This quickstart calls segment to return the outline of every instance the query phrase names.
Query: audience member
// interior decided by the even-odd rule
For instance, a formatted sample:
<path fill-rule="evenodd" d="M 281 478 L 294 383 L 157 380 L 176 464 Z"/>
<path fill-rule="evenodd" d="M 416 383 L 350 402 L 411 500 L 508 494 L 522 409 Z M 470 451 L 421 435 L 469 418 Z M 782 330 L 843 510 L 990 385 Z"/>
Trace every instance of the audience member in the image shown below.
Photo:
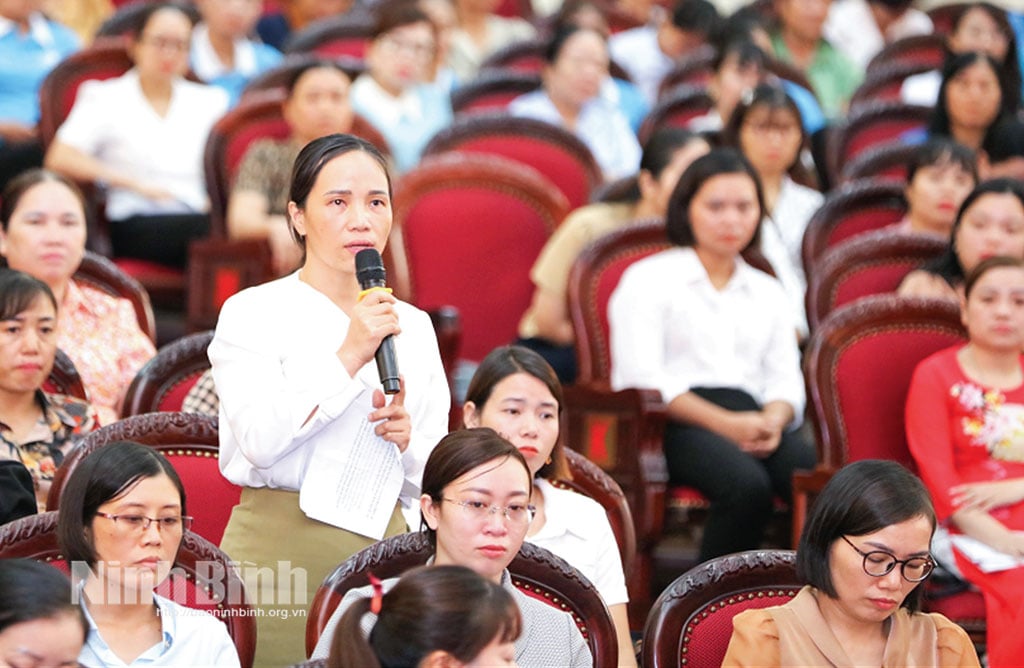
<path fill-rule="evenodd" d="M 287 222 L 287 208 L 292 166 L 301 148 L 316 138 L 335 133 L 348 133 L 352 128 L 353 114 L 349 99 L 350 80 L 344 71 L 331 61 L 314 61 L 294 72 L 286 85 L 287 96 L 282 105 L 282 113 L 291 133 L 290 138 L 283 140 L 264 138 L 252 142 L 241 160 L 228 203 L 227 218 L 229 235 L 233 238 L 265 238 L 270 246 L 274 272 L 280 275 L 295 269 L 302 260 L 301 248 L 293 241 Z"/>
<path fill-rule="evenodd" d="M 305 145 L 296 160 L 289 198 L 289 224 L 306 257 L 300 271 L 237 294 L 224 303 L 209 352 L 220 402 L 220 469 L 228 480 L 243 487 L 240 504 L 233 509 L 221 546 L 233 559 L 276 570 L 280 561 L 306 571 L 305 589 L 294 590 L 290 577 L 276 578 L 275 605 L 261 600 L 256 664 L 276 667 L 302 660 L 305 619 L 298 610 L 306 611 L 321 580 L 342 560 L 384 536 L 405 532 L 402 504 L 411 509 L 419 495 L 421 471 L 430 451 L 447 429 L 450 395 L 429 316 L 380 289 L 362 294 L 355 273 L 355 254 L 370 247 L 383 251 L 392 222 L 391 182 L 381 152 L 364 140 L 348 135 L 328 135 Z M 310 477 L 325 472 L 341 474 L 365 462 L 339 459 L 333 444 L 352 441 L 360 427 L 383 460 L 373 474 L 386 480 L 379 507 L 389 514 L 370 515 L 357 527 L 325 506 Z M 374 353 L 387 335 L 396 335 L 397 358 L 403 377 L 401 390 L 387 406 L 374 362 Z M 362 481 L 355 472 L 345 485 L 333 479 L 341 494 L 351 494 Z"/>
<path fill-rule="evenodd" d="M 900 39 L 914 36 L 931 34 L 934 29 L 932 22 L 926 13 L 913 7 L 914 0 L 841 0 L 831 5 L 824 27 L 824 37 L 860 69 L 866 68 L 870 60 L 886 46 Z"/>
<path fill-rule="evenodd" d="M 775 279 L 747 265 L 740 253 L 757 246 L 765 208 L 756 171 L 739 153 L 731 149 L 717 149 L 691 163 L 671 195 L 666 220 L 668 236 L 678 247 L 638 260 L 626 269 L 608 304 L 613 389 L 646 388 L 659 389 L 669 417 L 665 432 L 665 453 L 671 482 L 697 488 L 712 501 L 699 553 L 700 562 L 727 553 L 758 547 L 773 510 L 773 497 L 790 500 L 792 471 L 814 468 L 814 449 L 794 430 L 803 415 L 805 395 L 793 318 L 784 289 Z"/>
<path fill-rule="evenodd" d="M 452 69 L 460 82 L 466 82 L 475 77 L 482 63 L 488 56 L 504 47 L 514 43 L 535 38 L 538 31 L 524 18 L 499 16 L 496 12 L 502 0 L 454 0 L 457 22 L 452 31 L 448 59 L 448 64 Z"/>
<path fill-rule="evenodd" d="M 185 489 L 171 464 L 157 451 L 134 442 L 118 441 L 98 449 L 83 458 L 67 478 L 58 517 L 57 533 L 62 554 L 71 565 L 74 588 L 90 629 L 79 659 L 80 664 L 94 667 L 135 666 L 240 666 L 238 654 L 224 624 L 214 617 L 154 593 L 153 589 L 169 576 L 184 534 L 193 519 L 186 514 Z"/>
<path fill-rule="evenodd" d="M 707 91 L 715 104 L 707 114 L 695 118 L 687 124 L 690 129 L 701 132 L 714 133 L 721 131 L 741 99 L 752 91 L 764 79 L 767 60 L 766 54 L 752 42 L 745 40 L 731 42 L 716 51 L 712 77 L 707 86 Z"/>
<path fill-rule="evenodd" d="M 1007 89 L 998 64 L 990 57 L 979 52 L 955 55 L 945 65 L 937 104 L 933 110 L 927 131 L 931 137 L 949 137 L 966 146 L 979 152 L 979 172 L 987 178 L 1001 176 L 1024 178 L 1024 124 L 1015 117 L 1019 104 L 1015 96 Z"/>
<path fill-rule="evenodd" d="M 988 667 L 1017 666 L 1024 655 L 1024 639 L 1018 630 L 1024 617 L 1024 501 L 1024 445 L 1020 439 L 1024 397 L 1024 264 L 1020 258 L 990 257 L 973 269 L 965 280 L 962 317 L 970 342 L 936 353 L 919 364 L 912 379 L 906 405 L 906 431 L 911 453 L 933 498 L 940 520 L 950 533 L 955 569 L 984 593 Z"/>
<path fill-rule="evenodd" d="M 835 474 L 815 500 L 802 531 L 796 559 L 797 576 L 806 586 L 785 605 L 744 611 L 733 619 L 734 630 L 723 664 L 730 667 L 775 665 L 823 666 L 914 665 L 954 668 L 980 665 L 967 632 L 938 613 L 920 613 L 921 585 L 935 567 L 928 547 L 936 525 L 935 511 L 922 482 L 898 463 L 880 460 L 861 460 L 843 468 Z"/>
<path fill-rule="evenodd" d="M 383 594 L 383 586 L 375 587 L 373 596 L 353 602 L 342 618 L 335 633 L 327 663 L 328 668 L 380 668 L 384 666 L 444 667 L 449 666 L 516 666 L 514 642 L 521 632 L 522 620 L 514 599 L 505 589 L 462 566 L 419 567 L 404 574 L 387 594 Z M 376 617 L 368 633 L 364 630 L 369 620 L 368 614 Z"/>
<path fill-rule="evenodd" d="M 592 656 L 578 628 L 570 615 L 518 590 L 512 582 L 507 568 L 519 550 L 534 515 L 534 509 L 529 503 L 533 486 L 528 465 L 516 447 L 490 429 L 479 428 L 455 431 L 442 438 L 431 454 L 423 471 L 422 495 L 420 499 L 421 525 L 434 548 L 432 564 L 436 566 L 455 565 L 467 567 L 493 583 L 499 584 L 512 595 L 522 616 L 522 631 L 515 643 L 515 663 L 524 666 L 561 666 L 572 668 L 592 665 Z M 367 586 L 348 591 L 326 625 L 312 656 L 317 659 L 327 656 L 336 627 L 345 612 L 358 601 L 375 596 L 374 586 Z M 397 583 L 397 578 L 381 582 L 386 592 Z"/>
<path fill-rule="evenodd" d="M 987 2 L 973 2 L 964 4 L 954 17 L 952 30 L 945 38 L 946 60 L 963 53 L 978 52 L 986 53 L 999 64 L 1008 91 L 1014 91 L 1016 96 L 1021 96 L 1021 66 L 1018 61 L 1019 51 L 1013 29 L 1009 25 L 1006 12 Z M 906 103 L 932 107 L 937 102 L 942 81 L 942 67 L 906 78 L 901 88 L 901 99 Z"/>
<path fill-rule="evenodd" d="M 688 0 L 676 3 L 670 15 L 661 16 L 657 21 L 613 35 L 609 41 L 610 56 L 624 68 L 646 98 L 648 105 L 652 107 L 657 102 L 659 87 L 663 78 L 680 58 L 714 41 L 719 28 L 720 18 L 714 6 L 706 0 Z"/>
<path fill-rule="evenodd" d="M 437 44 L 435 27 L 426 13 L 410 0 L 394 0 L 381 7 L 373 38 L 366 54 L 367 71 L 355 78 L 350 96 L 353 109 L 368 120 L 385 137 L 398 172 L 404 172 L 415 166 L 425 145 L 436 132 L 449 124 L 452 116 L 451 105 L 447 90 L 427 82 L 431 75 Z"/>
<path fill-rule="evenodd" d="M 45 283 L 19 271 L 0 269 L 0 321 L 4 325 L 0 337 L 0 460 L 18 462 L 26 467 L 30 473 L 38 510 L 45 511 L 47 495 L 55 472 L 74 444 L 74 437 L 95 429 L 94 411 L 84 399 L 46 392 L 42 389 L 52 369 L 57 348 L 57 301 Z"/>
<path fill-rule="evenodd" d="M 779 25 L 771 37 L 775 56 L 805 72 L 816 96 L 828 118 L 835 119 L 842 115 L 851 96 L 861 82 L 862 74 L 852 62 L 824 38 L 824 25 L 832 0 L 774 0 L 774 6 Z"/>
<path fill-rule="evenodd" d="M 344 14 L 350 10 L 355 3 L 351 0 L 277 0 L 278 10 L 264 13 L 257 22 L 256 31 L 259 38 L 263 43 L 276 49 L 283 51 L 290 37 L 317 20 Z"/>
<path fill-rule="evenodd" d="M 72 602 L 72 591 L 67 578 L 49 564 L 25 559 L 0 559 L 0 664 L 14 668 L 33 666 L 53 668 L 79 668 L 78 659 L 88 628 L 80 610 Z"/>
<path fill-rule="evenodd" d="M 81 377 L 102 424 L 110 424 L 118 418 L 123 394 L 139 370 L 156 352 L 153 343 L 140 327 L 133 305 L 126 299 L 115 297 L 99 289 L 77 282 L 73 277 L 80 265 L 85 251 L 86 225 L 83 199 L 76 186 L 65 178 L 48 170 L 34 169 L 26 172 L 10 183 L 0 196 L 0 254 L 11 268 L 28 273 L 46 283 L 56 299 L 60 316 L 56 324 L 57 346 L 70 357 Z"/>
<path fill-rule="evenodd" d="M 802 260 L 802 242 L 807 225 L 824 200 L 822 194 L 804 184 L 812 180 L 802 165 L 801 157 L 808 144 L 808 138 L 802 126 L 799 108 L 780 86 L 760 85 L 737 105 L 723 133 L 724 143 L 739 149 L 755 169 L 761 184 L 766 208 L 761 227 L 761 251 L 769 261 L 789 299 L 791 312 L 801 340 L 808 334 L 805 305 L 807 283 Z"/>
<path fill-rule="evenodd" d="M 263 7 L 263 0 L 195 0 L 202 20 L 195 26 L 190 52 L 191 71 L 203 82 L 220 87 L 228 93 L 230 104 L 235 104 L 247 82 L 256 76 L 278 64 L 283 57 L 277 49 L 250 39 Z"/>
<path fill-rule="evenodd" d="M 531 278 L 535 286 L 532 302 L 519 325 L 519 343 L 541 354 L 556 371 L 561 382 L 568 384 L 574 382 L 576 375 L 575 334 L 566 299 L 570 271 L 573 263 L 587 245 L 606 234 L 638 222 L 665 217 L 669 197 L 680 176 L 693 160 L 711 150 L 708 143 L 697 135 L 684 129 L 667 127 L 656 131 L 645 145 L 635 187 L 626 201 L 595 203 L 581 207 L 568 215 L 543 248 L 531 271 Z"/>
<path fill-rule="evenodd" d="M 179 5 L 157 1 L 144 10 L 128 46 L 135 66 L 119 78 L 82 83 L 73 107 L 46 156 L 45 165 L 74 179 L 108 186 L 106 210 L 114 256 L 142 259 L 184 268 L 189 240 L 206 235 L 209 227 L 207 196 L 202 173 L 202 158 L 208 131 L 227 108 L 227 95 L 221 90 L 185 80 L 192 29 L 191 19 Z"/>
<path fill-rule="evenodd" d="M 995 179 L 980 183 L 964 200 L 960 207 L 950 235 L 950 244 L 942 255 L 907 275 L 899 287 L 898 294 L 905 296 L 938 298 L 959 302 L 965 277 L 985 258 L 999 255 L 1024 258 L 1024 188 L 1017 182 L 1007 179 Z"/>
<path fill-rule="evenodd" d="M 425 78 L 426 82 L 450 94 L 459 84 L 457 75 L 449 63 L 449 56 L 451 49 L 453 33 L 457 25 L 458 19 L 452 0 L 419 0 L 418 5 L 427 15 L 435 27 L 436 41 L 436 48 L 430 75 Z"/>
<path fill-rule="evenodd" d="M 568 24 L 557 29 L 546 50 L 541 89 L 516 97 L 507 108 L 512 115 L 530 117 L 563 127 L 572 132 L 589 148 L 608 181 L 636 173 L 640 161 L 641 149 L 628 120 L 619 108 L 601 95 L 602 84 L 609 77 L 609 61 L 606 39 L 602 33 Z"/>
<path fill-rule="evenodd" d="M 55 65 L 79 48 L 79 39 L 70 29 L 49 19 L 41 12 L 42 0 L 21 0 L 14 2 L 0 2 L 0 189 L 24 169 L 41 166 L 43 159 L 43 150 L 37 134 L 37 123 L 39 119 L 39 88 L 44 78 Z"/>
<path fill-rule="evenodd" d="M 970 149 L 948 138 L 935 138 L 917 147 L 907 166 L 907 178 L 904 193 L 907 204 L 907 212 L 904 218 L 893 226 L 898 231 L 925 234 L 945 239 L 949 238 L 959 209 L 964 200 L 977 184 L 978 180 L 976 154 Z"/>
<path fill-rule="evenodd" d="M 114 6 L 111 0 L 43 0 L 42 11 L 49 18 L 71 29 L 78 37 L 82 44 L 91 44 L 98 30 L 114 13 Z"/>
<path fill-rule="evenodd" d="M 536 352 L 517 346 L 496 348 L 483 359 L 469 384 L 463 409 L 463 418 L 466 428 L 487 427 L 495 430 L 517 447 L 526 460 L 534 481 L 529 503 L 536 509 L 525 540 L 549 550 L 564 559 L 583 573 L 597 588 L 610 612 L 618 634 L 619 666 L 636 666 L 627 610 L 628 596 L 619 547 L 604 509 L 595 500 L 553 485 L 551 481 L 572 479 L 572 475 L 559 434 L 559 418 L 563 403 L 561 386 L 552 368 Z"/>

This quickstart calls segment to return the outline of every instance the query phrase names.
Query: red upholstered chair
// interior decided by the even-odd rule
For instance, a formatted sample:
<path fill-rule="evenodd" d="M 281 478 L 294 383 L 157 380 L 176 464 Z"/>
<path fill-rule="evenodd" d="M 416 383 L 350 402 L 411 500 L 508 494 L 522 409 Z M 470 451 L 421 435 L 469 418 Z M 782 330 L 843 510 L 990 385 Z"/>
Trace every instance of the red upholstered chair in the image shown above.
<path fill-rule="evenodd" d="M 572 615 L 587 641 L 596 666 L 617 666 L 618 648 L 613 622 L 599 594 L 586 578 L 563 560 L 544 549 L 525 542 L 508 568 L 515 586 L 529 595 L 542 600 Z M 306 626 L 306 656 L 311 654 L 327 622 L 340 603 L 345 593 L 351 589 L 368 585 L 367 571 L 382 579 L 396 577 L 410 569 L 424 564 L 433 552 L 424 533 L 416 532 L 387 538 L 357 553 L 342 563 L 327 577 L 314 596 Z"/>
<path fill-rule="evenodd" d="M 931 108 L 894 102 L 879 101 L 872 104 L 866 103 L 855 109 L 851 110 L 846 119 L 836 126 L 828 141 L 826 162 L 830 173 L 833 177 L 841 172 L 842 166 L 870 148 L 883 144 L 902 143 L 905 134 L 923 129 L 927 124 L 931 114 Z"/>
<path fill-rule="evenodd" d="M 593 191 L 602 183 L 602 173 L 591 152 L 584 143 L 571 132 L 553 124 L 530 118 L 513 117 L 499 112 L 476 114 L 458 117 L 447 127 L 439 131 L 429 142 L 422 153 L 424 157 L 452 151 L 499 155 L 533 167 L 558 187 L 568 200 L 571 210 L 587 204 Z"/>
<path fill-rule="evenodd" d="M 236 573 L 231 559 L 210 541 L 190 531 L 184 534 L 171 575 L 155 592 L 182 605 L 212 614 L 224 623 L 237 649 L 242 667 L 249 668 L 253 663 L 256 639 L 256 623 L 253 609 L 247 602 L 244 584 Z M 49 563 L 66 574 L 71 573 L 71 567 L 60 552 L 56 532 L 58 512 L 51 511 L 22 518 L 0 526 L 0 559 L 23 558 Z"/>
<path fill-rule="evenodd" d="M 296 54 L 313 53 L 321 57 L 346 57 L 362 59 L 372 39 L 375 23 L 373 16 L 367 11 L 351 11 L 346 13 L 318 20 L 310 24 L 291 36 L 284 46 L 284 54 Z"/>
<path fill-rule="evenodd" d="M 860 235 L 843 242 L 825 251 L 808 277 L 807 302 L 807 316 L 811 328 L 816 328 L 828 314 L 838 307 L 868 295 L 895 292 L 904 277 L 927 261 L 942 253 L 948 242 L 927 235 L 880 230 Z"/>
<path fill-rule="evenodd" d="M 903 186 L 898 183 L 868 180 L 848 183 L 830 191 L 822 205 L 810 220 L 804 234 L 802 253 L 804 267 L 809 274 L 814 272 L 825 250 L 857 235 L 883 228 L 902 219 L 906 212 L 906 205 L 903 195 Z"/>
<path fill-rule="evenodd" d="M 686 127 L 693 119 L 704 115 L 715 106 L 705 86 L 679 85 L 664 93 L 645 118 L 638 132 L 638 136 L 641 143 L 645 143 L 657 128 L 666 127 Z"/>
<path fill-rule="evenodd" d="M 856 109 L 863 105 L 879 101 L 898 102 L 901 98 L 901 88 L 903 83 L 908 77 L 935 69 L 929 63 L 897 60 L 892 62 L 882 64 L 869 70 L 865 79 L 852 95 L 850 102 L 850 109 Z"/>
<path fill-rule="evenodd" d="M 47 508 L 59 509 L 60 495 L 68 477 L 84 456 L 103 445 L 122 440 L 133 441 L 155 448 L 169 460 L 181 478 L 187 493 L 189 514 L 195 517 L 194 532 L 218 545 L 232 509 L 238 503 L 241 488 L 230 483 L 221 475 L 218 466 L 219 445 L 216 418 L 188 413 L 151 413 L 129 417 L 86 435 L 68 455 L 55 475 L 47 500 Z"/>
<path fill-rule="evenodd" d="M 677 87 L 682 85 L 705 88 L 711 80 L 714 74 L 713 66 L 716 56 L 716 49 L 710 45 L 703 45 L 679 58 L 662 79 L 659 85 L 659 99 L 663 98 Z"/>
<path fill-rule="evenodd" d="M 917 35 L 901 38 L 887 45 L 870 60 L 867 66 L 867 74 L 869 78 L 878 70 L 894 63 L 911 63 L 924 66 L 928 69 L 941 69 L 945 58 L 945 40 L 942 34 L 935 33 L 921 35 Z"/>
<path fill-rule="evenodd" d="M 180 412 L 184 398 L 202 373 L 211 367 L 206 351 L 213 336 L 212 329 L 180 338 L 162 347 L 139 371 L 126 391 L 122 412 L 125 417 L 155 412 Z"/>
<path fill-rule="evenodd" d="M 802 586 L 795 575 L 795 552 L 779 550 L 757 550 L 723 556 L 704 563 L 681 575 L 662 593 L 650 611 L 644 630 L 642 649 L 642 665 L 646 668 L 708 668 L 721 666 L 733 631 L 733 618 L 742 611 L 785 604 L 797 594 Z"/>
<path fill-rule="evenodd" d="M 481 64 L 480 70 L 484 72 L 494 70 L 508 70 L 527 73 L 540 73 L 545 65 L 544 54 L 548 44 L 546 39 L 530 39 L 512 43 L 490 54 Z M 612 77 L 630 82 L 629 74 L 616 62 L 610 61 L 609 68 Z"/>
<path fill-rule="evenodd" d="M 395 187 L 394 222 L 385 255 L 389 268 L 389 283 L 395 287 L 397 295 L 428 311 L 448 304 L 457 307 L 462 323 L 462 358 L 479 362 L 492 348 L 514 341 L 520 317 L 529 304 L 533 290 L 528 274 L 541 248 L 568 211 L 568 202 L 555 186 L 530 167 L 499 157 L 460 153 L 451 153 L 427 158 L 401 178 Z"/>
<path fill-rule="evenodd" d="M 132 304 L 140 328 L 152 341 L 156 342 L 156 330 L 155 319 L 149 296 L 144 287 L 139 282 L 108 259 L 87 249 L 79 266 L 73 277 L 75 281 L 103 291 L 113 296 L 126 299 Z"/>
<path fill-rule="evenodd" d="M 919 147 L 911 144 L 893 143 L 870 148 L 862 152 L 843 166 L 840 176 L 840 184 L 867 179 L 893 180 L 905 184 L 907 179 L 908 163 Z"/>
<path fill-rule="evenodd" d="M 474 113 L 484 111 L 499 111 L 505 109 L 516 97 L 541 87 L 541 80 L 539 74 L 509 70 L 491 70 L 481 73 L 473 79 L 461 85 L 451 93 L 452 110 L 456 114 Z"/>
<path fill-rule="evenodd" d="M 954 19 L 967 7 L 975 3 L 959 2 L 949 2 L 932 8 L 927 11 L 928 16 L 932 20 L 935 34 L 944 35 L 952 32 Z"/>
<path fill-rule="evenodd" d="M 336 64 L 353 80 L 366 69 L 365 64 L 362 60 L 351 57 L 341 56 L 328 59 L 312 54 L 292 54 L 276 66 L 267 70 L 250 80 L 242 90 L 240 102 L 244 103 L 254 98 L 259 98 L 268 91 L 286 91 L 289 81 L 297 72 L 313 63 L 329 60 Z"/>

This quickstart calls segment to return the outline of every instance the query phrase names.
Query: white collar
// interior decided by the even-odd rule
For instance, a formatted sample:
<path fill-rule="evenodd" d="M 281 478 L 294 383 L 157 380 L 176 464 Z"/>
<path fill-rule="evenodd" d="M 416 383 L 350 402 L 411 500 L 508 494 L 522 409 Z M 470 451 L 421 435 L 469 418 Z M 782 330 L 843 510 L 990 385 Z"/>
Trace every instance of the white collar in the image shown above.
<path fill-rule="evenodd" d="M 359 96 L 365 108 L 374 110 L 374 115 L 381 118 L 384 124 L 393 124 L 403 120 L 417 121 L 423 118 L 423 111 L 420 98 L 416 92 L 416 87 L 409 88 L 397 97 L 384 90 L 369 73 L 363 73 L 357 77 L 353 85 L 353 93 Z"/>
<path fill-rule="evenodd" d="M 54 37 L 49 23 L 42 13 L 38 12 L 33 12 L 29 17 L 28 21 L 29 29 L 28 33 L 31 38 L 45 48 L 53 47 L 54 43 Z M 12 32 L 17 31 L 17 24 L 12 20 L 0 16 L 0 37 L 3 37 Z"/>
<path fill-rule="evenodd" d="M 245 76 L 255 76 L 257 66 L 254 46 L 248 40 L 238 39 L 234 41 L 234 68 L 230 69 L 221 61 L 214 50 L 209 37 L 209 29 L 204 23 L 200 23 L 193 30 L 191 53 L 191 65 L 194 72 L 200 79 L 207 81 L 232 72 L 237 72 Z"/>
<path fill-rule="evenodd" d="M 684 247 L 673 250 L 681 251 L 679 264 L 681 271 L 681 277 L 684 282 L 692 284 L 702 284 L 711 285 L 707 272 L 696 253 L 692 247 Z M 735 270 L 724 290 L 744 289 L 749 285 L 750 272 L 754 270 L 740 257 L 736 257 Z"/>

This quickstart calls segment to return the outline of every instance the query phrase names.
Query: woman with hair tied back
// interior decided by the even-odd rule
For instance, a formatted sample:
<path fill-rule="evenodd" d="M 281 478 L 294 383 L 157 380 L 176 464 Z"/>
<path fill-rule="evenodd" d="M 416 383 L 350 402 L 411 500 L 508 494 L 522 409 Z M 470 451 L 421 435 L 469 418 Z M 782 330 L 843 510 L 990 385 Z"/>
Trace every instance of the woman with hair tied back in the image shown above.
<path fill-rule="evenodd" d="M 1 559 L 0 564 L 0 666 L 15 668 L 79 668 L 78 658 L 88 630 L 86 621 L 80 609 L 72 601 L 72 591 L 68 579 L 58 570 L 49 564 L 25 559 Z"/>
<path fill-rule="evenodd" d="M 929 549 L 937 520 L 928 493 L 919 479 L 900 465 L 892 461 L 862 460 L 842 468 L 827 484 L 814 503 L 803 528 L 796 556 L 797 577 L 806 585 L 788 604 L 745 611 L 733 618 L 734 631 L 722 666 L 907 666 L 958 667 L 979 665 L 972 643 L 964 630 L 938 613 L 920 613 L 921 584 L 935 568 Z"/>
<path fill-rule="evenodd" d="M 451 565 L 418 568 L 404 574 L 387 594 L 377 588 L 372 597 L 358 600 L 343 615 L 333 640 L 326 668 L 443 668 L 516 666 L 513 642 L 520 635 L 522 622 L 520 613 L 511 595 L 499 585 L 487 580 L 466 567 Z M 369 611 L 378 615 L 368 635 L 364 632 L 362 621 Z"/>

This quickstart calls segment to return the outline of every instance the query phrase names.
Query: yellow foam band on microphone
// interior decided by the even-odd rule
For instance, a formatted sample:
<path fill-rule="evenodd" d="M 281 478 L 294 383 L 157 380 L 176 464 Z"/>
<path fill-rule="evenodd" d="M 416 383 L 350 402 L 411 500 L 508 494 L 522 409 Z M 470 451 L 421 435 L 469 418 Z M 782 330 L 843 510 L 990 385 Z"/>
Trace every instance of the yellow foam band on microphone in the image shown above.
<path fill-rule="evenodd" d="M 375 291 L 384 291 L 390 294 L 394 291 L 389 287 L 377 287 L 373 287 L 366 289 L 360 291 L 357 297 L 357 301 L 361 301 L 365 296 Z"/>

